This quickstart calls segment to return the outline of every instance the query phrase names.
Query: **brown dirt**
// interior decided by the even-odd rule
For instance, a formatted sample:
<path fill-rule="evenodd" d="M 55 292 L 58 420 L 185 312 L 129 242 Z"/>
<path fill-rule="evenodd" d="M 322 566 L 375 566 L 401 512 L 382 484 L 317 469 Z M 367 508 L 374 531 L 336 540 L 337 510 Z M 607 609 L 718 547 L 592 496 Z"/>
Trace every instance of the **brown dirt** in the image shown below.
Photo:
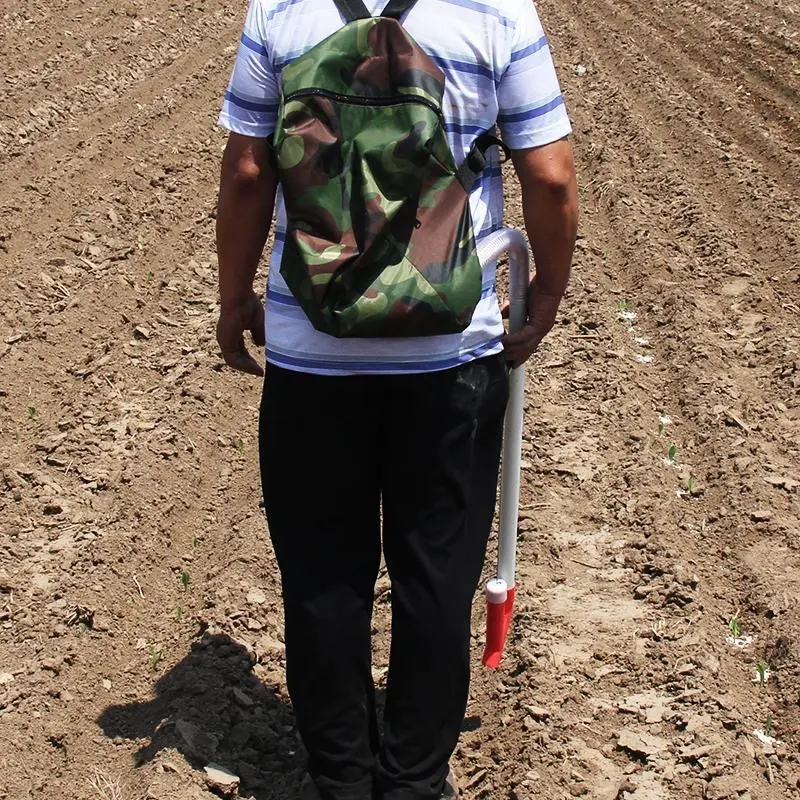
<path fill-rule="evenodd" d="M 509 651 L 498 674 L 476 667 L 469 715 L 456 759 L 469 798 L 584 798 L 636 800 L 800 797 L 800 679 L 797 604 L 800 587 L 800 208 L 800 11 L 783 0 L 730 1 L 546 0 L 539 5 L 555 48 L 574 123 L 584 213 L 573 284 L 559 328 L 546 343 L 529 378 L 519 607 Z M 0 798 L 198 798 L 208 796 L 201 768 L 212 758 L 242 777 L 242 796 L 263 800 L 294 798 L 304 768 L 283 683 L 277 576 L 260 513 L 255 454 L 257 382 L 221 370 L 213 339 L 216 303 L 212 212 L 223 137 L 213 124 L 243 18 L 242 3 L 24 1 L 0 4 L 4 99 L 0 117 L 0 442 Z M 385 674 L 388 592 L 384 576 L 379 587 L 376 674 Z M 752 644 L 742 650 L 725 642 L 735 613 Z M 770 719 L 777 744 L 765 746 L 752 734 Z M 753 682 L 760 659 L 772 670 L 764 688 Z M 479 602 L 474 626 L 478 646 L 483 622 Z M 617 316 L 624 308 L 638 315 L 632 324 Z"/>

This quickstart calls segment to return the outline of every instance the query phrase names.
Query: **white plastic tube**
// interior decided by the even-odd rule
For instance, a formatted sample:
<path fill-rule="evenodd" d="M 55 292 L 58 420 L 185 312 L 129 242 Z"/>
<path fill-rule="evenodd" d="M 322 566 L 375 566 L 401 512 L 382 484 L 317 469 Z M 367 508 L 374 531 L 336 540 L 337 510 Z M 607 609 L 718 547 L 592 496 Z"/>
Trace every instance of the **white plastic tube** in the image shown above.
<path fill-rule="evenodd" d="M 486 585 L 487 613 L 487 638 L 483 661 L 490 669 L 499 666 L 513 611 L 516 583 L 515 579 L 517 534 L 519 510 L 521 452 L 524 402 L 525 364 L 511 370 L 509 381 L 509 400 L 505 417 L 500 488 L 500 506 L 497 575 Z M 529 282 L 529 254 L 527 241 L 522 233 L 514 229 L 504 228 L 484 238 L 478 246 L 478 257 L 483 265 L 493 263 L 506 252 L 509 260 L 509 330 L 514 333 L 525 324 L 527 316 L 527 298 Z"/>

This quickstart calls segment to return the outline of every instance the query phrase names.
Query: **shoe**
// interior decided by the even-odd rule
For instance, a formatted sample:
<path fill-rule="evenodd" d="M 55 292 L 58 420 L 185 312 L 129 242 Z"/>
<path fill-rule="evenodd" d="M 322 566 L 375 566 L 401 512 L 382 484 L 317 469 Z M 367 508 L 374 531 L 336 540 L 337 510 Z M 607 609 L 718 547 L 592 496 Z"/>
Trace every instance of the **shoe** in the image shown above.
<path fill-rule="evenodd" d="M 460 797 L 456 775 L 451 766 L 445 782 L 444 790 L 441 796 L 441 800 L 456 800 Z"/>

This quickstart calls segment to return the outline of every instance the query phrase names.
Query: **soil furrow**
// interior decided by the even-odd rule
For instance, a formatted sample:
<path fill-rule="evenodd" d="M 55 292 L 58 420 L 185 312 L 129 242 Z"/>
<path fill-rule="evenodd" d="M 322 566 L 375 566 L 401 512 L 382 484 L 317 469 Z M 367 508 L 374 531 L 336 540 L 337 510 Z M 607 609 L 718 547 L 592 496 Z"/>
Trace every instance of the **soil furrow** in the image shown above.
<path fill-rule="evenodd" d="M 0 129 L 0 145 L 11 158 L 18 157 L 33 149 L 52 145 L 52 140 L 57 138 L 77 122 L 79 134 L 87 138 L 90 131 L 95 131 L 97 118 L 113 119 L 116 111 L 124 107 L 128 114 L 136 114 L 136 103 L 144 85 L 148 92 L 153 91 L 149 84 L 158 80 L 159 75 L 170 74 L 173 63 L 180 72 L 181 64 L 192 65 L 202 53 L 220 52 L 225 30 L 220 31 L 216 15 L 208 15 L 198 20 L 186 30 L 179 49 L 171 39 L 162 34 L 149 43 L 144 44 L 136 51 L 127 55 L 121 63 L 117 62 L 81 83 L 65 86 L 46 100 L 30 106 L 27 111 L 28 119 L 6 122 Z M 29 97 L 21 100 L 23 108 L 34 99 Z"/>

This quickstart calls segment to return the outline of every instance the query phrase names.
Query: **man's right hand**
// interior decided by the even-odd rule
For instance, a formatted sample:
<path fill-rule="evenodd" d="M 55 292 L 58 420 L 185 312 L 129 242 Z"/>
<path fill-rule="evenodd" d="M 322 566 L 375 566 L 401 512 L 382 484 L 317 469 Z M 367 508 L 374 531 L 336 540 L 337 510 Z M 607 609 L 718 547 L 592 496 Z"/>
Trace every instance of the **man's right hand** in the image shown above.
<path fill-rule="evenodd" d="M 264 309 L 261 302 L 253 291 L 241 300 L 222 302 L 217 328 L 217 341 L 226 364 L 236 370 L 263 377 L 264 369 L 248 352 L 244 339 L 244 332 L 249 331 L 255 344 L 260 347 L 265 345 Z"/>

